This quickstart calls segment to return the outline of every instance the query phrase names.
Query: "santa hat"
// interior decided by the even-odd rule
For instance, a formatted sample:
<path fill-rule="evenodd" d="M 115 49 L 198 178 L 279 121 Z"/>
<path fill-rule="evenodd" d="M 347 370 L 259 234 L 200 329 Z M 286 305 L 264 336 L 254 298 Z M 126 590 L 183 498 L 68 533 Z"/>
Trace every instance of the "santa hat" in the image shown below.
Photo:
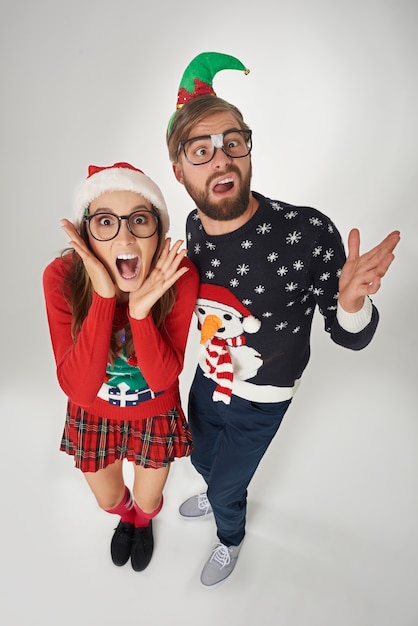
<path fill-rule="evenodd" d="M 88 169 L 88 175 L 86 179 L 81 185 L 76 195 L 74 210 L 74 221 L 76 226 L 79 227 L 86 209 L 89 207 L 90 203 L 104 193 L 115 191 L 129 191 L 141 194 L 145 198 L 154 206 L 158 209 L 164 236 L 169 228 L 169 218 L 165 201 L 163 196 L 158 186 L 142 171 L 125 162 L 118 162 L 111 166 L 99 167 L 101 166 L 90 165 Z"/>
<path fill-rule="evenodd" d="M 257 333 L 262 323 L 255 317 L 251 313 L 235 296 L 230 290 L 224 287 L 212 284 L 201 284 L 199 290 L 197 306 L 208 306 L 212 308 L 219 308 L 219 310 L 228 312 L 236 317 L 243 318 L 243 330 L 250 334 Z"/>
<path fill-rule="evenodd" d="M 212 85 L 213 78 L 219 70 L 232 69 L 240 70 L 247 74 L 251 71 L 245 67 L 237 58 L 226 54 L 215 52 L 205 52 L 196 56 L 189 64 L 184 72 L 179 86 L 176 109 L 171 118 L 168 125 L 168 131 L 170 131 L 175 116 L 180 108 L 181 108 L 189 101 L 199 96 L 206 95 L 216 95 Z"/>

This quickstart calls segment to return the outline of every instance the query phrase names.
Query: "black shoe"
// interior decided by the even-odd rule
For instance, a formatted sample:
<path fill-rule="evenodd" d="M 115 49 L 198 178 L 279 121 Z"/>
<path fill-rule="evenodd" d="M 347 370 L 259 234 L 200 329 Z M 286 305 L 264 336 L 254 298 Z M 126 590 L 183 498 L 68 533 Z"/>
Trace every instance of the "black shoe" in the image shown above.
<path fill-rule="evenodd" d="M 135 528 L 133 524 L 120 521 L 114 532 L 111 542 L 111 557 L 114 564 L 118 566 L 125 565 L 131 556 L 132 541 Z"/>
<path fill-rule="evenodd" d="M 151 559 L 153 552 L 154 543 L 152 529 L 152 520 L 150 520 L 149 525 L 143 529 L 143 527 L 135 528 L 132 542 L 131 559 L 132 568 L 136 571 L 143 571 L 148 565 Z"/>

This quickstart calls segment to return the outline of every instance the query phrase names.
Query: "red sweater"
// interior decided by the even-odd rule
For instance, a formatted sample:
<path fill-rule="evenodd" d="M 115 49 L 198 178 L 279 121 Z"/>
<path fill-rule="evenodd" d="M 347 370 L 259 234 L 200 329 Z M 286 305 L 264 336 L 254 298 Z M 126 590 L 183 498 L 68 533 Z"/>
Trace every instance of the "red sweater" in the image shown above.
<path fill-rule="evenodd" d="M 44 269 L 43 283 L 48 321 L 55 360 L 58 381 L 63 391 L 73 403 L 93 414 L 116 420 L 139 420 L 165 412 L 180 404 L 179 389 L 179 375 L 183 368 L 185 350 L 192 316 L 196 301 L 198 286 L 198 274 L 193 264 L 185 257 L 180 266 L 187 265 L 190 269 L 176 282 L 177 296 L 176 302 L 161 328 L 157 328 L 150 314 L 146 319 L 138 320 L 130 317 L 126 305 L 117 306 L 116 298 L 103 298 L 94 292 L 92 303 L 75 343 L 71 334 L 72 313 L 63 293 L 65 274 L 68 270 L 68 261 L 58 257 Z M 136 361 L 122 357 L 112 369 L 107 361 L 113 322 L 122 329 L 127 322 L 131 325 Z"/>

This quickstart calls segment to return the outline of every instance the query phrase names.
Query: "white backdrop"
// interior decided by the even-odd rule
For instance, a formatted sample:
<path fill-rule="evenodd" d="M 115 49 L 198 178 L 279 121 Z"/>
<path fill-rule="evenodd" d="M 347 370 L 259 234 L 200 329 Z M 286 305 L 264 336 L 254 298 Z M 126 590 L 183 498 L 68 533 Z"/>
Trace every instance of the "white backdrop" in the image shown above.
<path fill-rule="evenodd" d="M 3 434 L 0 467 L 2 502 L 0 620 L 5 626 L 20 625 L 141 623 L 228 624 L 272 623 L 287 626 L 417 626 L 416 572 L 418 567 L 417 522 L 417 284 L 418 42 L 418 5 L 416 0 L 277 0 L 162 3 L 138 0 L 2 1 L 0 6 L 1 104 L 2 308 L 2 369 L 0 395 Z M 351 227 L 360 228 L 364 252 L 397 227 L 402 235 L 396 259 L 374 301 L 382 318 L 372 345 L 356 354 L 332 345 L 318 316 L 312 334 L 313 355 L 297 397 L 250 487 L 247 538 L 234 576 L 215 592 L 202 590 L 197 579 L 215 534 L 212 523 L 186 524 L 177 517 L 178 504 L 202 485 L 187 459 L 175 462 L 166 490 L 166 504 L 158 520 L 155 556 L 143 575 L 111 566 L 106 550 L 115 520 L 99 511 L 73 461 L 58 451 L 66 403 L 57 385 L 44 308 L 41 280 L 43 268 L 67 243 L 58 220 L 70 215 L 74 189 L 86 175 L 88 163 L 103 165 L 126 159 L 144 170 L 162 187 L 171 215 L 171 236 L 183 238 L 185 218 L 192 206 L 183 188 L 174 180 L 165 145 L 165 128 L 174 109 L 181 74 L 195 54 L 212 50 L 234 55 L 250 68 L 250 75 L 224 70 L 213 79 L 216 92 L 239 106 L 254 132 L 253 189 L 279 200 L 316 207 L 333 218 L 345 240 Z M 197 338 L 193 327 L 181 383 L 185 400 L 194 368 Z"/>

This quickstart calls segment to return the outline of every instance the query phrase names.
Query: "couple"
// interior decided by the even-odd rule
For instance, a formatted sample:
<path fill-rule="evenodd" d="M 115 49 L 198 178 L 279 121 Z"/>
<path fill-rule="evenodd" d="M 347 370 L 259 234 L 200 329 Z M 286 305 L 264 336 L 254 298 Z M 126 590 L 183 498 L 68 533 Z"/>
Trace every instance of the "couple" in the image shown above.
<path fill-rule="evenodd" d="M 130 562 L 135 572 L 146 569 L 153 554 L 153 519 L 163 507 L 163 489 L 174 458 L 191 455 L 191 461 L 206 483 L 206 492 L 189 497 L 180 507 L 180 515 L 190 519 L 213 515 L 218 536 L 200 575 L 203 586 L 212 587 L 225 580 L 234 569 L 245 535 L 247 488 L 291 402 L 309 358 L 309 339 L 315 307 L 323 314 L 326 331 L 335 343 L 357 351 L 369 344 L 378 325 L 378 313 L 370 298 L 380 287 L 382 279 L 393 260 L 400 233 L 395 230 L 371 251 L 360 255 L 360 236 L 356 228 L 349 233 L 347 256 L 338 229 L 326 215 L 310 207 L 294 206 L 251 190 L 252 133 L 236 106 L 216 96 L 211 82 L 218 71 L 228 68 L 248 72 L 238 58 L 210 51 L 196 56 L 185 70 L 178 91 L 177 107 L 167 126 L 167 146 L 174 174 L 197 206 L 188 217 L 186 227 L 187 251 L 168 237 L 169 217 L 161 190 L 142 171 L 124 162 L 108 167 L 91 166 L 77 196 L 74 219 L 61 221 L 71 246 L 46 267 L 43 278 L 46 307 L 59 384 L 69 398 L 61 449 L 73 457 L 102 509 L 121 518 L 111 541 L 111 557 L 116 566 Z M 202 347 L 190 392 L 186 421 L 179 395 L 179 381 L 193 310 L 197 317 Z M 133 490 L 125 485 L 122 469 L 123 458 L 134 464 Z"/>

